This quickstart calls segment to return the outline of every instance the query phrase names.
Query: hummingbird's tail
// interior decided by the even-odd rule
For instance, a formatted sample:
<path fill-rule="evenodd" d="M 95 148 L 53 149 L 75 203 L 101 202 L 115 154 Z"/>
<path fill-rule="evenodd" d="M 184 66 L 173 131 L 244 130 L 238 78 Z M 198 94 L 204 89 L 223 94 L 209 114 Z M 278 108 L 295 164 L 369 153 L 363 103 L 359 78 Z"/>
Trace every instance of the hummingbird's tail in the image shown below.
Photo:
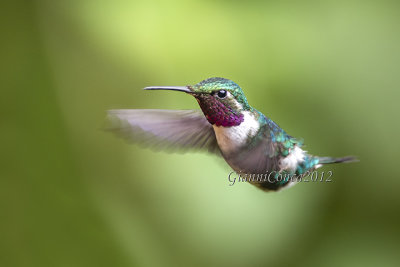
<path fill-rule="evenodd" d="M 318 163 L 320 164 L 324 164 L 341 163 L 347 163 L 360 161 L 355 157 L 353 156 L 347 156 L 345 157 L 338 158 L 330 157 L 318 157 L 319 161 Z"/>

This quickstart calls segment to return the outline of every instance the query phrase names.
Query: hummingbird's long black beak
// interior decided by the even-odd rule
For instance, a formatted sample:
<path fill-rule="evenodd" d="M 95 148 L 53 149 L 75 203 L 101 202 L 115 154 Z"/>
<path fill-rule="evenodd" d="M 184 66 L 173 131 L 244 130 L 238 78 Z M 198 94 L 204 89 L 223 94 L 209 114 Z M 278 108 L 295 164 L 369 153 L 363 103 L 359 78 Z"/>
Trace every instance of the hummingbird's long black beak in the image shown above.
<path fill-rule="evenodd" d="M 193 92 L 189 87 L 185 86 L 152 86 L 148 87 L 145 87 L 144 90 L 168 90 L 184 92 L 189 93 L 193 93 Z"/>

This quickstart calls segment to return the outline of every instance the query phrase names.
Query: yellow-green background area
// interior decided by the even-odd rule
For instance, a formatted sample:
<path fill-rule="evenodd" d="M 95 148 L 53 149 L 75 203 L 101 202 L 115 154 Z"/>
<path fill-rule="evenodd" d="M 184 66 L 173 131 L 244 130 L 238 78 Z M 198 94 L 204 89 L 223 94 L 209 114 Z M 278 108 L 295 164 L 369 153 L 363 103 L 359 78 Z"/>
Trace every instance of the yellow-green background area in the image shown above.
<path fill-rule="evenodd" d="M 54 1 L 48 0 L 26 1 L 18 0 L 0 3 L 1 53 L 0 135 L 1 141 L 0 178 L 0 266 L 11 266 L 300 266 L 400 266 L 399 133 L 399 21 L 399 5 L 397 1 L 332 0 L 328 1 L 112 1 L 86 0 Z M 302 183 L 278 193 L 265 193 L 246 183 L 228 186 L 229 169 L 219 157 L 203 154 L 176 154 L 158 153 L 129 144 L 101 130 L 107 109 L 118 108 L 197 109 L 195 99 L 182 93 L 142 91 L 142 87 L 154 85 L 188 85 L 213 76 L 231 78 L 243 88 L 250 103 L 275 121 L 290 134 L 305 140 L 306 150 L 315 155 L 328 156 L 358 155 L 361 162 L 324 167 L 334 172 L 333 183 Z"/>

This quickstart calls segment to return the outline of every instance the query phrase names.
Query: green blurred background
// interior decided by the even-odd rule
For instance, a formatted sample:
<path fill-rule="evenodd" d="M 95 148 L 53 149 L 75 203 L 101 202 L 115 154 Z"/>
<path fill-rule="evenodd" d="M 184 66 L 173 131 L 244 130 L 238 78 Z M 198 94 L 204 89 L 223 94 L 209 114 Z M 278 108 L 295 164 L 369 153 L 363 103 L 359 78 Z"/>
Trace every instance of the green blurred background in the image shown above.
<path fill-rule="evenodd" d="M 1 108 L 0 266 L 357 266 L 400 266 L 400 207 L 398 170 L 399 150 L 399 99 L 400 95 L 399 6 L 398 1 L 172 1 L 99 1 L 87 0 L 55 1 L 46 0 L 28 1 L 17 0 L 0 3 L 1 52 Z M 228 170 L 217 157 L 203 154 L 175 154 L 157 153 L 130 145 L 100 130 L 107 110 L 114 108 L 149 108 L 178 109 L 197 108 L 196 101 L 187 95 L 168 92 L 148 92 L 140 89 L 152 85 L 188 85 L 213 76 L 229 77 L 243 87 L 250 103 L 275 121 L 293 136 L 304 138 L 308 151 L 313 154 L 334 156 L 357 155 L 361 162 L 324 168 L 334 172 L 333 183 L 303 183 L 278 193 L 265 193 L 248 184 L 228 185 Z"/>

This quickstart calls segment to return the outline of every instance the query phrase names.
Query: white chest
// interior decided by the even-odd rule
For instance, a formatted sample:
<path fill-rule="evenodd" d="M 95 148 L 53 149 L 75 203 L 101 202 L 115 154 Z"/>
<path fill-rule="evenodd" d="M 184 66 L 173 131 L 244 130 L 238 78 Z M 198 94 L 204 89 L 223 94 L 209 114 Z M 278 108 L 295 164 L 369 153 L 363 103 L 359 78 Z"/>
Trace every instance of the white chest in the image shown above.
<path fill-rule="evenodd" d="M 244 121 L 240 125 L 236 126 L 229 127 L 217 126 L 213 126 L 218 144 L 222 152 L 225 153 L 233 152 L 246 144 L 248 138 L 255 135 L 259 129 L 259 124 L 254 115 L 247 111 L 244 114 Z"/>

